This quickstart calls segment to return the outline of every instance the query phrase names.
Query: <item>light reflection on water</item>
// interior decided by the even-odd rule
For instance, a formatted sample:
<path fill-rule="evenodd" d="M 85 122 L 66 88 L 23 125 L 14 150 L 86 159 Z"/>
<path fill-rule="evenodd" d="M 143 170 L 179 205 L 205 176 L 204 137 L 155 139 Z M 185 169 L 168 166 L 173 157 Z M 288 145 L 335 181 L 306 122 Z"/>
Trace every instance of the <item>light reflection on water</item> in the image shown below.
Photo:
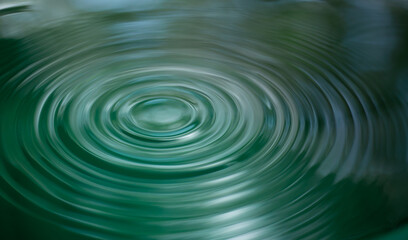
<path fill-rule="evenodd" d="M 15 5 L 12 10 L 0 9 L 0 82 L 0 150 L 1 196 L 20 210 L 64 228 L 84 238 L 121 239 L 357 239 L 374 236 L 406 222 L 408 193 L 405 186 L 407 179 L 407 49 L 406 6 L 396 1 L 380 1 L 369 5 L 346 1 L 205 1 L 198 3 L 187 1 L 134 1 L 102 2 L 92 1 L 57 1 Z M 9 229 L 10 239 L 27 236 Z M 36 234 L 43 239 L 49 236 L 39 230 Z M 46 223 L 38 222 L 36 226 L 45 229 Z M 50 13 L 45 6 L 56 10 Z"/>

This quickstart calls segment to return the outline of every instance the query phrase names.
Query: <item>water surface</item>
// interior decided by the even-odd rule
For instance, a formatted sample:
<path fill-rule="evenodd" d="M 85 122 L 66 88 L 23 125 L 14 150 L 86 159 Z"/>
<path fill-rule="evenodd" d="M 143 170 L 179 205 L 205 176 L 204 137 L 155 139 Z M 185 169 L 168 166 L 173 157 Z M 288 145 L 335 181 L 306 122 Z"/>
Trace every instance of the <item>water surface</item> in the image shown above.
<path fill-rule="evenodd" d="M 84 5 L 54 6 L 58 16 L 47 15 L 43 5 L 31 5 L 0 11 L 2 28 L 0 43 L 0 160 L 0 191 L 5 211 L 14 211 L 20 215 L 3 217 L 10 240 L 30 236 L 40 239 L 80 239 L 366 239 L 396 228 L 405 223 L 408 215 L 407 202 L 408 159 L 407 144 L 408 123 L 406 6 L 402 3 L 381 1 L 371 5 L 339 1 L 237 1 L 161 2 L 132 4 L 122 3 L 97 7 L 91 0 Z M 26 222 L 32 222 L 41 230 L 20 231 Z M 48 234 L 47 228 L 62 229 Z"/>

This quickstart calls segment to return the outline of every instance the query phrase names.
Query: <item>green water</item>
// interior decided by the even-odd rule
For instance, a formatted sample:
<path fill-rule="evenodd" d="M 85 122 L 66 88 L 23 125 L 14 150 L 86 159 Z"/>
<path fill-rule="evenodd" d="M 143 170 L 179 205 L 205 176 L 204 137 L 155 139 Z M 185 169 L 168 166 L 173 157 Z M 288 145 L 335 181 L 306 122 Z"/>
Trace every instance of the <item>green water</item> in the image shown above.
<path fill-rule="evenodd" d="M 340 1 L 237 1 L 206 1 L 199 3 L 180 1 L 101 11 L 71 10 L 61 17 L 47 16 L 41 8 L 17 7 L 23 16 L 10 14 L 11 9 L 0 11 L 0 83 L 0 166 L 1 222 L 4 239 L 261 239 L 364 239 L 378 237 L 405 224 L 408 216 L 408 168 L 407 27 L 407 10 L 405 5 L 381 4 L 353 4 Z M 404 239 L 407 235 L 402 228 L 389 239 Z"/>

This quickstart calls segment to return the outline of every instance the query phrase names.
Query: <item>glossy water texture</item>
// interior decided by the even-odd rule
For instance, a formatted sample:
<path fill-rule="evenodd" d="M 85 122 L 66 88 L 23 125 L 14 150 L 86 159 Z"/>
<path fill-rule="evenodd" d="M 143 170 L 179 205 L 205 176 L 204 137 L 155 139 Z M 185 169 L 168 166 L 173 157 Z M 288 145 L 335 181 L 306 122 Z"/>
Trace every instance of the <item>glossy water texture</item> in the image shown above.
<path fill-rule="evenodd" d="M 319 1 L 208 1 L 198 4 L 176 1 L 128 11 L 83 12 L 70 17 L 58 18 L 23 31 L 4 31 L 0 43 L 0 175 L 0 191 L 2 198 L 28 214 L 86 238 L 111 239 L 261 239 L 364 239 L 397 227 L 407 220 L 408 108 L 405 28 L 401 23 L 406 10 L 389 5 L 372 6 L 344 5 Z"/>

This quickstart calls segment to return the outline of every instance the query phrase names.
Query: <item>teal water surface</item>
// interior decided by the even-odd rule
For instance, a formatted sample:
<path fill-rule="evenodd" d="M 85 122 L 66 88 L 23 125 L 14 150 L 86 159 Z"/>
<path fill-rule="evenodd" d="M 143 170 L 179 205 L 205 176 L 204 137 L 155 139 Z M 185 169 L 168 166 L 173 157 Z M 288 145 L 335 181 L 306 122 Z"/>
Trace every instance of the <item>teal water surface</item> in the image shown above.
<path fill-rule="evenodd" d="M 219 1 L 158 3 L 137 8 L 92 11 L 82 9 L 58 18 L 46 18 L 40 10 L 19 8 L 26 17 L 16 22 L 7 11 L 0 11 L 3 29 L 0 41 L 0 193 L 2 197 L 2 212 L 11 213 L 1 218 L 8 239 L 212 239 L 365 239 L 379 236 L 406 223 L 408 212 L 408 148 L 407 47 L 406 8 L 392 4 L 362 5 L 339 1 Z"/>

